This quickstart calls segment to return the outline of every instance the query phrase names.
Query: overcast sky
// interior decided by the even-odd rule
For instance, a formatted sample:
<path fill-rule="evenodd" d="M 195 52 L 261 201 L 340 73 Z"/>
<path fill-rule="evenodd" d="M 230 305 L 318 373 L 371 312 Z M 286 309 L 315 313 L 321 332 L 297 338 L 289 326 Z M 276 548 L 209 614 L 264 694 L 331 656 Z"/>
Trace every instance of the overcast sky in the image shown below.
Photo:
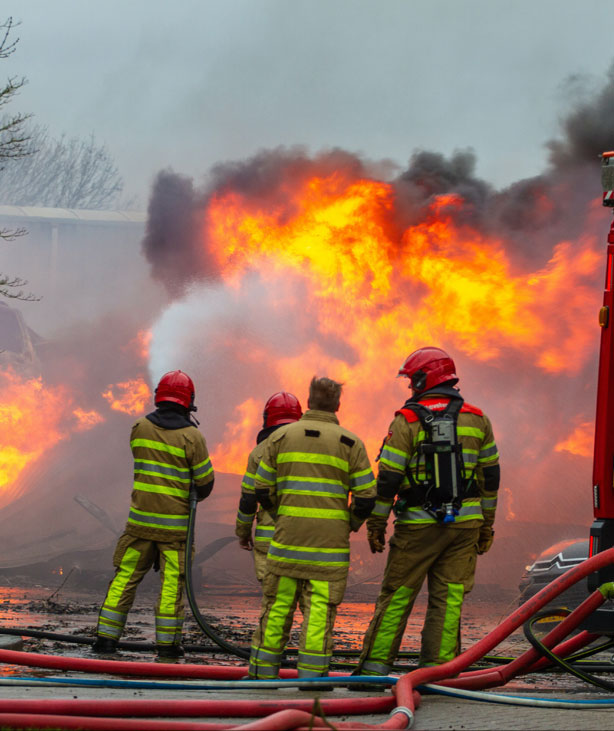
<path fill-rule="evenodd" d="M 16 54 L 0 63 L 0 80 L 11 75 L 26 76 L 29 82 L 9 110 L 30 112 L 55 135 L 86 136 L 92 133 L 109 148 L 126 182 L 126 193 L 136 194 L 144 208 L 153 176 L 167 166 L 200 180 L 215 162 L 248 157 L 262 148 L 300 144 L 312 151 L 338 146 L 371 159 L 389 158 L 403 167 L 415 149 L 430 149 L 446 154 L 472 146 L 478 157 L 477 173 L 498 187 L 542 171 L 546 163 L 545 142 L 557 134 L 559 117 L 569 109 L 570 77 L 581 77 L 598 86 L 614 58 L 611 4 L 600 0 L 174 0 L 21 0 L 5 3 L 3 12 L 21 23 Z"/>

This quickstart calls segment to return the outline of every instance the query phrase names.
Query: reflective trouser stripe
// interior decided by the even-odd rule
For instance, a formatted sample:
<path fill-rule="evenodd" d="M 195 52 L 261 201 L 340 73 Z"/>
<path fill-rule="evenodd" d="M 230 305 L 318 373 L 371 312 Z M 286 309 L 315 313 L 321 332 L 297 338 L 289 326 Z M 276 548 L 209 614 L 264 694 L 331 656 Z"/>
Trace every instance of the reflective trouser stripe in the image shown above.
<path fill-rule="evenodd" d="M 111 582 L 99 614 L 97 629 L 97 635 L 105 636 L 115 640 L 119 640 L 123 631 L 127 617 L 127 613 L 133 603 L 136 586 L 144 574 L 139 577 L 136 570 L 142 553 L 128 546 L 121 558 L 114 577 Z M 119 603 L 127 607 L 125 612 L 120 612 L 116 608 Z M 127 589 L 134 577 L 134 588 Z"/>
<path fill-rule="evenodd" d="M 396 635 L 404 630 L 411 607 L 411 600 L 414 593 L 414 589 L 402 585 L 393 594 L 384 612 L 371 649 L 366 662 L 374 661 L 382 666 L 382 674 L 387 674 L 391 667 L 385 663 Z"/>
<path fill-rule="evenodd" d="M 110 585 L 99 615 L 97 634 L 115 639 L 119 639 L 135 597 L 139 583 L 151 568 L 158 553 L 160 554 L 160 569 L 161 589 L 156 610 L 156 631 L 159 627 L 163 635 L 168 635 L 170 626 L 173 637 L 169 641 L 179 641 L 183 619 L 184 553 L 184 542 L 158 542 L 140 538 L 124 533 L 119 539 L 113 559 L 116 569 L 116 573 Z M 169 637 L 161 636 L 160 640 L 167 645 Z"/>
<path fill-rule="evenodd" d="M 156 615 L 155 621 L 156 629 L 156 645 L 168 645 L 180 642 L 183 623 L 183 618 L 168 617 Z"/>
<path fill-rule="evenodd" d="M 301 579 L 275 575 L 268 572 L 263 580 L 263 599 L 259 624 L 253 638 L 249 670 L 250 678 L 278 678 L 280 662 L 290 634 L 294 612 L 298 603 L 304 616 L 299 641 L 299 657 L 297 665 L 299 677 L 326 676 L 333 646 L 332 636 L 337 607 L 341 601 L 345 590 L 346 578 L 332 581 Z"/>
<path fill-rule="evenodd" d="M 459 632 L 461 608 L 464 597 L 473 588 L 476 559 L 476 545 L 479 532 L 479 526 L 462 527 L 458 526 L 427 525 L 419 528 L 395 528 L 394 539 L 391 543 L 382 584 L 373 617 L 365 635 L 359 666 L 361 674 L 386 674 L 396 657 L 414 601 L 428 575 L 428 603 L 421 639 L 420 665 L 439 664 L 455 656 L 460 649 Z"/>
<path fill-rule="evenodd" d="M 127 618 L 127 614 L 113 611 L 103 606 L 100 611 L 98 620 L 97 633 L 99 635 L 109 637 L 116 640 L 120 639 Z"/>
<path fill-rule="evenodd" d="M 278 581 L 272 604 L 270 596 L 263 596 L 263 603 L 259 626 L 255 634 L 250 656 L 249 671 L 250 677 L 264 679 L 278 677 L 280 664 L 292 623 L 293 616 L 297 601 L 298 580 L 291 577 L 282 576 L 278 577 L 267 577 Z"/>
<path fill-rule="evenodd" d="M 141 556 L 140 552 L 132 548 L 127 548 L 119 566 L 118 571 L 115 576 L 110 585 L 104 605 L 111 607 L 117 606 L 123 594 L 130 579 L 135 571 L 138 561 Z"/>
<path fill-rule="evenodd" d="M 309 605 L 303 607 L 306 614 L 304 621 L 307 625 L 304 647 L 298 656 L 297 668 L 299 677 L 308 677 L 326 674 L 328 670 L 331 654 L 324 652 L 326 645 L 326 635 L 328 627 L 329 597 L 329 582 L 320 580 L 310 580 L 311 589 Z"/>
<path fill-rule="evenodd" d="M 445 614 L 441 639 L 439 654 L 439 659 L 442 663 L 453 659 L 456 655 L 458 651 L 460 618 L 464 594 L 464 588 L 462 584 L 449 583 Z"/>
<path fill-rule="evenodd" d="M 178 550 L 161 550 L 161 588 L 159 600 L 156 610 L 156 645 L 166 645 L 180 642 L 183 622 L 183 605 L 182 601 L 183 589 L 183 572 L 180 566 L 180 557 Z"/>

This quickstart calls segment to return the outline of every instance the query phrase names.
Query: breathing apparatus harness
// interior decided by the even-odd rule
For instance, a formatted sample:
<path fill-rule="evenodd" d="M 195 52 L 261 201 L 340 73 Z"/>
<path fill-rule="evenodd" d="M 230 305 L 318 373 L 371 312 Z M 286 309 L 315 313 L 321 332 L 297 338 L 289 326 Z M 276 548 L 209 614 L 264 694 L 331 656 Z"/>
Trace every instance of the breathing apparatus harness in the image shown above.
<path fill-rule="evenodd" d="M 406 473 L 410 488 L 400 492 L 394 506 L 394 511 L 397 516 L 409 507 L 419 506 L 443 524 L 453 523 L 459 512 L 463 498 L 468 495 L 473 479 L 466 479 L 461 445 L 458 441 L 457 432 L 457 421 L 464 402 L 457 390 L 447 386 L 434 388 L 436 396 L 446 396 L 450 401 L 443 410 L 433 410 L 419 401 L 430 394 L 423 393 L 408 400 L 400 411 L 407 418 L 406 411 L 412 411 L 417 417 L 425 433 L 425 439 L 417 444 L 416 465 L 407 464 Z"/>

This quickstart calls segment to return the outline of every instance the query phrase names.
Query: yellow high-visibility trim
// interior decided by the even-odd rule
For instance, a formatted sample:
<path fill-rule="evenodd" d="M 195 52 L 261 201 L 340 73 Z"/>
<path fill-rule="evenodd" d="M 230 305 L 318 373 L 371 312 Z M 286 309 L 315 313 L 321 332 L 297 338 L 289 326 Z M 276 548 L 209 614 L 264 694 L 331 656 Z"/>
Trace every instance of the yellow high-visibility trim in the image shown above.
<path fill-rule="evenodd" d="M 335 499 L 347 500 L 347 494 L 335 494 L 324 491 L 301 490 L 283 487 L 285 488 L 278 488 L 279 494 L 320 497 L 325 497 Z"/>
<path fill-rule="evenodd" d="M 130 441 L 131 448 L 140 447 L 150 448 L 156 450 L 183 457 L 185 458 L 185 449 L 153 440 L 138 438 Z"/>
<path fill-rule="evenodd" d="M 159 461 L 147 459 L 137 458 L 136 462 L 137 461 L 144 464 L 150 464 L 168 468 L 175 470 L 175 471 L 189 473 L 190 470 L 188 468 L 184 468 L 177 465 Z"/>
<path fill-rule="evenodd" d="M 179 552 L 175 550 L 161 551 L 165 561 L 164 568 L 163 582 L 161 590 L 159 612 L 163 614 L 171 615 L 175 614 L 178 595 L 179 569 Z"/>
<path fill-rule="evenodd" d="M 457 428 L 457 432 L 459 436 L 466 436 L 473 437 L 477 438 L 481 440 L 484 439 L 485 435 L 484 431 L 476 427 L 458 426 Z"/>
<path fill-rule="evenodd" d="M 285 515 L 293 517 L 327 519 L 335 519 L 349 521 L 349 514 L 348 510 L 323 509 L 315 508 L 309 508 L 289 506 L 281 506 L 278 510 L 278 515 Z"/>
<path fill-rule="evenodd" d="M 104 606 L 115 607 L 121 599 L 122 595 L 136 568 L 141 555 L 139 551 L 129 546 L 123 555 L 117 572 L 109 588 L 104 604 Z"/>
<path fill-rule="evenodd" d="M 146 470 L 140 469 L 136 469 L 134 474 L 139 474 L 152 476 L 163 479 L 171 481 L 179 481 L 185 483 L 190 483 L 192 478 L 185 478 L 173 475 L 166 475 L 162 473 Z"/>
<path fill-rule="evenodd" d="M 141 491 L 180 497 L 185 498 L 189 497 L 189 490 L 185 490 L 180 488 L 175 488 L 136 481 L 133 484 L 133 489 Z"/>
<path fill-rule="evenodd" d="M 295 462 L 313 464 L 322 464 L 332 466 L 347 472 L 349 468 L 348 462 L 340 458 L 329 455 L 318 453 L 288 452 L 278 453 L 277 463 L 280 464 Z"/>
<path fill-rule="evenodd" d="M 348 548 L 312 547 L 287 544 L 282 544 L 276 541 L 272 541 L 274 546 L 281 549 L 291 551 L 297 551 L 309 553 L 347 553 L 349 556 L 350 549 Z"/>
<path fill-rule="evenodd" d="M 306 559 L 291 558 L 268 554 L 267 559 L 282 563 L 297 564 L 312 566 L 341 567 L 346 567 L 349 562 L 349 558 L 345 561 L 314 561 Z"/>

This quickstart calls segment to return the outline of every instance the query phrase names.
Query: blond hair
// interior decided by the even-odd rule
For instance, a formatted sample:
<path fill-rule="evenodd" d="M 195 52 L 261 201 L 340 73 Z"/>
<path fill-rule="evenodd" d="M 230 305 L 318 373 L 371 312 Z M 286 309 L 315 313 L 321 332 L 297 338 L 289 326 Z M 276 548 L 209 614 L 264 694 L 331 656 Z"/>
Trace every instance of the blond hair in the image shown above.
<path fill-rule="evenodd" d="M 336 412 L 339 408 L 340 400 L 343 384 L 335 381 L 326 377 L 319 378 L 314 376 L 311 381 L 309 389 L 309 408 L 324 411 Z"/>

